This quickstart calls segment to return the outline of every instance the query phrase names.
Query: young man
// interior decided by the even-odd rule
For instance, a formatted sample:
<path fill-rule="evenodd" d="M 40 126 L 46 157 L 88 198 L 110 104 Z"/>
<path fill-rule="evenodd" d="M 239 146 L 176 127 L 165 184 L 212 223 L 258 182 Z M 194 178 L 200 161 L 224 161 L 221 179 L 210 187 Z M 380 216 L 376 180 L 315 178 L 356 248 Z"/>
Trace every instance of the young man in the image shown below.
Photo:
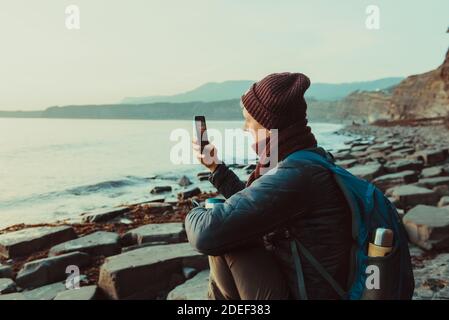
<path fill-rule="evenodd" d="M 218 164 L 217 152 L 211 143 L 200 154 L 198 143 L 194 141 L 194 148 L 200 161 L 211 170 L 210 181 L 226 199 L 223 205 L 217 205 L 213 209 L 195 208 L 187 215 L 185 223 L 188 239 L 194 248 L 209 256 L 211 275 L 208 295 L 210 299 L 299 299 L 298 279 L 289 238 L 294 237 L 305 246 L 342 288 L 346 288 L 349 266 L 351 243 L 351 222 L 350 211 L 344 198 L 331 173 L 320 165 L 299 163 L 291 160 L 288 156 L 296 151 L 306 149 L 316 152 L 331 159 L 327 152 L 317 146 L 317 142 L 307 123 L 304 94 L 310 85 L 308 77 L 300 73 L 286 73 L 271 74 L 253 85 L 242 97 L 242 108 L 246 131 L 250 131 L 256 141 L 255 149 L 259 156 L 259 162 L 245 185 L 224 163 Z M 309 299 L 335 299 L 339 296 L 330 285 L 306 259 L 301 259 L 305 287 Z M 264 165 L 271 158 L 269 153 L 273 146 L 269 142 L 276 128 L 277 139 L 277 163 L 274 172 L 266 172 Z M 257 148 L 263 144 L 266 148 Z"/>

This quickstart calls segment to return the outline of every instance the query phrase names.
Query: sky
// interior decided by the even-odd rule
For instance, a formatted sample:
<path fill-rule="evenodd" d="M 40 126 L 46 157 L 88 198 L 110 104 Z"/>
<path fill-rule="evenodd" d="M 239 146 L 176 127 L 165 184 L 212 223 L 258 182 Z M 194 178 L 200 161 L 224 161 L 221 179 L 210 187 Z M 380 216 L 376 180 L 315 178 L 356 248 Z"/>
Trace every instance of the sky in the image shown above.
<path fill-rule="evenodd" d="M 416 1 L 391 0 L 347 0 L 343 1 L 321 0 L 135 0 L 119 1 L 97 0 L 0 0 L 0 110 L 39 110 L 56 105 L 117 103 L 125 96 L 170 95 L 190 90 L 207 82 L 233 80 L 257 80 L 272 72 L 302 72 L 308 75 L 312 82 L 328 82 L 335 83 L 370 80 L 393 76 L 405 76 L 426 72 L 440 65 L 449 46 L 449 34 L 445 33 L 449 25 L 449 0 Z M 368 5 L 375 5 L 379 10 L 379 29 L 367 29 L 366 20 L 374 16 L 366 11 Z M 79 29 L 68 29 L 65 23 L 75 16 L 65 12 L 68 5 L 76 5 L 79 10 Z"/>

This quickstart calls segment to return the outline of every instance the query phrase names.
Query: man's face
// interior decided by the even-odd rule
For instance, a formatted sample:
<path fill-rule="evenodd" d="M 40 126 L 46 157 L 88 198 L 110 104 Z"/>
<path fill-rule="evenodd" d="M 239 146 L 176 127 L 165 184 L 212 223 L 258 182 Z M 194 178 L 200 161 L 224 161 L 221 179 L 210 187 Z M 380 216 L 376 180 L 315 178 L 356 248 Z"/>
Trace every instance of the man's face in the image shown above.
<path fill-rule="evenodd" d="M 271 133 L 265 128 L 252 117 L 243 106 L 241 102 L 241 106 L 244 119 L 244 123 L 243 130 L 245 131 L 249 131 L 253 137 L 253 138 L 256 143 L 264 139 Z"/>

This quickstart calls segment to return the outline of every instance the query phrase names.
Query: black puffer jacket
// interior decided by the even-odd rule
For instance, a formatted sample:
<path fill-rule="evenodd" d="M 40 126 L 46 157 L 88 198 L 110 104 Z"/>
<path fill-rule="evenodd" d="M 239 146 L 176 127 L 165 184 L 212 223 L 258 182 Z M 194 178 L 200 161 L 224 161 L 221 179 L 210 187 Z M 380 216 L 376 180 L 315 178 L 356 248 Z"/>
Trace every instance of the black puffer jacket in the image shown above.
<path fill-rule="evenodd" d="M 253 243 L 262 238 L 268 250 L 273 250 L 288 280 L 293 298 L 297 299 L 299 296 L 294 265 L 288 240 L 277 239 L 271 235 L 279 234 L 278 230 L 287 225 L 293 229 L 293 236 L 299 240 L 340 284 L 345 289 L 348 275 L 351 245 L 351 215 L 346 202 L 332 175 L 327 169 L 315 164 L 298 164 L 287 157 L 278 163 L 277 170 L 274 174 L 265 174 L 246 188 L 244 183 L 225 165 L 220 165 L 209 179 L 223 196 L 227 198 L 226 202 L 211 209 L 199 207 L 193 209 L 186 217 L 185 225 L 189 242 L 199 251 L 208 255 L 220 255 L 242 246 Z M 307 261 L 302 257 L 303 270 L 309 299 L 333 299 L 338 297 L 331 287 Z M 328 157 L 332 157 L 321 148 L 311 149 Z"/>

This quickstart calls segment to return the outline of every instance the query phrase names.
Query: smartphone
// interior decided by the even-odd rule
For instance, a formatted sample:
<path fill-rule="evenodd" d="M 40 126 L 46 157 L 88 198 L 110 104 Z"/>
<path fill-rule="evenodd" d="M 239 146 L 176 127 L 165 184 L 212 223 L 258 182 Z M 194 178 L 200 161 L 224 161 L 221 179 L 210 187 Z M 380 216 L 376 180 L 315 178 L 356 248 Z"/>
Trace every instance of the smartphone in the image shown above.
<path fill-rule="evenodd" d="M 201 142 L 201 154 L 203 151 L 205 145 L 209 144 L 209 143 L 207 135 L 207 131 L 205 117 L 203 116 L 195 116 L 195 123 L 197 140 Z"/>

